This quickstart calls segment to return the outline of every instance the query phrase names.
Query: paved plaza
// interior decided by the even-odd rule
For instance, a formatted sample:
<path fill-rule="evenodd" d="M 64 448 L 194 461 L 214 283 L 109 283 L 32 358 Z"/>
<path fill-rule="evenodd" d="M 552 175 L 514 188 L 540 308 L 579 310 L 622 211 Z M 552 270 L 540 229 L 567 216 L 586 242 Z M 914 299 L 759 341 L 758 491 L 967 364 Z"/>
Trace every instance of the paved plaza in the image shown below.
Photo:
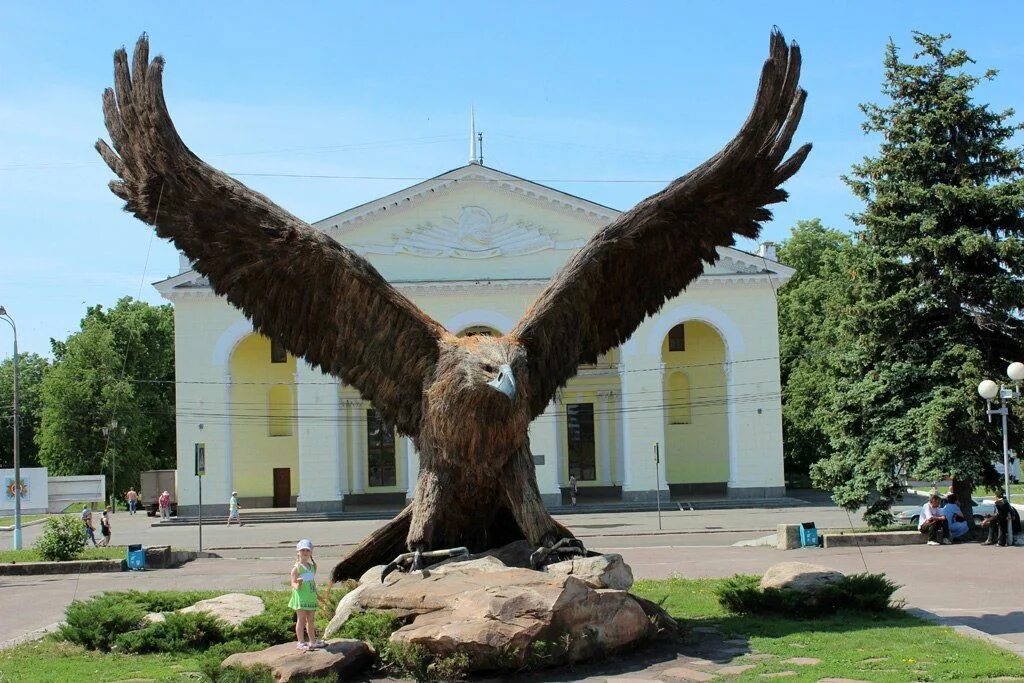
<path fill-rule="evenodd" d="M 942 618 L 950 624 L 962 624 L 1024 646 L 1024 585 L 1014 579 L 1012 565 L 1019 560 L 1023 549 L 985 547 L 975 544 L 933 547 L 923 545 L 875 548 L 806 549 L 783 552 L 772 548 L 733 545 L 774 532 L 776 524 L 814 521 L 819 528 L 845 528 L 862 525 L 859 514 L 849 515 L 833 506 L 817 505 L 802 508 L 689 511 L 664 511 L 660 532 L 656 513 L 565 515 L 559 519 L 582 537 L 590 548 L 623 554 L 637 578 L 694 577 L 721 577 L 739 573 L 760 573 L 775 562 L 795 560 L 821 564 L 848 573 L 883 572 L 902 587 L 897 595 L 910 607 Z M 204 548 L 220 555 L 222 559 L 198 559 L 179 568 L 138 573 L 108 573 L 14 577 L 0 576 L 0 642 L 58 622 L 69 602 L 109 590 L 192 589 L 284 589 L 298 538 L 313 538 L 321 565 L 326 568 L 382 521 L 346 521 L 266 524 L 226 528 L 222 522 L 203 527 Z M 116 514 L 113 542 L 197 548 L 198 527 L 153 526 L 153 518 Z M 25 529 L 25 545 L 30 545 L 41 531 L 40 525 Z M 12 534 L 0 531 L 0 548 L 10 548 Z M 998 585 L 1000 574 L 1007 580 Z"/>

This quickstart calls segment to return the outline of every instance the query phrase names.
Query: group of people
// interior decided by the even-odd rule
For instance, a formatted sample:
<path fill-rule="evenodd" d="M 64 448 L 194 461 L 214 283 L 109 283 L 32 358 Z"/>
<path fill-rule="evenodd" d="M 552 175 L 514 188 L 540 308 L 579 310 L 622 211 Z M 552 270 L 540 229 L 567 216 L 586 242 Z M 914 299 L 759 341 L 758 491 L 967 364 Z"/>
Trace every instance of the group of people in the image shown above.
<path fill-rule="evenodd" d="M 947 545 L 966 536 L 969 530 L 969 525 L 958 503 L 957 494 L 951 492 L 944 499 L 936 493 L 931 494 L 928 502 L 923 505 L 918 524 L 919 531 L 927 536 L 928 545 Z M 1008 529 L 1012 528 L 1014 536 L 1021 534 L 1021 523 L 1018 511 L 1010 505 L 1004 492 L 1000 492 L 995 499 L 995 511 L 981 522 L 981 527 L 987 530 L 987 537 L 983 545 L 1007 546 Z"/>
<path fill-rule="evenodd" d="M 84 506 L 80 516 L 84 526 L 87 541 L 91 540 L 95 547 L 109 546 L 111 541 L 112 531 L 111 518 L 113 513 L 111 506 L 106 506 L 99 519 L 101 535 L 101 539 L 97 541 L 96 534 L 96 529 L 94 524 L 92 511 L 88 506 Z"/>

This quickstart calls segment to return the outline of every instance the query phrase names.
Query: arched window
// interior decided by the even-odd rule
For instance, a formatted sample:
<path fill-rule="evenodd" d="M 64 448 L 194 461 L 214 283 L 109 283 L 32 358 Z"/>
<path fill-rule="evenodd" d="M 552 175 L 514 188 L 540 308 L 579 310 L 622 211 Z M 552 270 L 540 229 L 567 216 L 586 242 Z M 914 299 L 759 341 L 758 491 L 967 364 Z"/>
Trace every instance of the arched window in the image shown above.
<path fill-rule="evenodd" d="M 268 391 L 268 420 L 270 436 L 291 436 L 293 432 L 293 421 L 292 388 L 287 385 L 274 385 Z"/>
<path fill-rule="evenodd" d="M 681 352 L 686 350 L 685 335 L 685 328 L 684 323 L 680 323 L 671 329 L 668 336 L 669 346 L 668 350 L 671 352 Z"/>
<path fill-rule="evenodd" d="M 501 336 L 500 332 L 488 326 L 484 326 L 471 326 L 461 331 L 457 336 L 460 337 L 475 336 L 473 335 L 496 337 Z"/>
<path fill-rule="evenodd" d="M 397 479 L 395 444 L 395 432 L 393 426 L 386 424 L 377 410 L 371 408 L 366 411 L 367 427 L 368 484 L 373 487 L 395 486 Z"/>
<path fill-rule="evenodd" d="M 665 400 L 666 410 L 669 424 L 690 424 L 692 420 L 690 381 L 686 374 L 682 372 L 673 372 L 666 383 Z"/>

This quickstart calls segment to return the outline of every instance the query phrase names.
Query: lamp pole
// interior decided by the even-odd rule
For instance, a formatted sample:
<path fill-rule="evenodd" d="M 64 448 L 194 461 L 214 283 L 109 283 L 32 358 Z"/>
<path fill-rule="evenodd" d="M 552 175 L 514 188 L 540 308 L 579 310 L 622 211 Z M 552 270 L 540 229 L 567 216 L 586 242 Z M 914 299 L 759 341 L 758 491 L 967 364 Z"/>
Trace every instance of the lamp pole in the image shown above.
<path fill-rule="evenodd" d="M 112 466 L 111 467 L 112 480 L 111 489 L 111 503 L 112 513 L 116 513 L 116 502 L 118 498 L 116 488 L 116 449 L 113 449 L 111 453 Z M 123 436 L 126 432 L 126 427 L 121 425 L 120 430 L 118 421 L 116 418 L 111 420 L 109 427 L 102 427 L 103 436 L 108 437 L 108 449 L 110 449 L 110 443 L 113 442 L 113 436 L 119 431 Z"/>
<path fill-rule="evenodd" d="M 0 318 L 6 321 L 12 328 L 14 334 L 13 357 L 13 458 L 15 485 L 15 498 L 13 548 L 17 550 L 22 549 L 21 497 L 20 454 L 18 395 L 19 363 L 17 337 L 17 330 L 14 321 L 3 306 L 0 306 Z"/>
<path fill-rule="evenodd" d="M 1014 362 L 1007 367 L 1007 374 L 1014 384 L 1012 388 L 1007 387 L 990 380 L 983 380 L 978 387 L 978 392 L 981 397 L 986 400 L 986 413 L 991 421 L 993 415 L 1001 416 L 1004 473 L 1004 492 L 1006 504 L 1012 506 L 1010 488 L 1010 472 L 1008 434 L 1009 401 L 1021 399 L 1020 382 L 1024 380 L 1024 363 Z M 1007 518 L 1007 526 L 1006 541 L 1008 545 L 1013 545 L 1013 529 L 1012 518 Z M 998 399 L 1000 407 L 993 409 L 992 405 L 993 399 Z"/>

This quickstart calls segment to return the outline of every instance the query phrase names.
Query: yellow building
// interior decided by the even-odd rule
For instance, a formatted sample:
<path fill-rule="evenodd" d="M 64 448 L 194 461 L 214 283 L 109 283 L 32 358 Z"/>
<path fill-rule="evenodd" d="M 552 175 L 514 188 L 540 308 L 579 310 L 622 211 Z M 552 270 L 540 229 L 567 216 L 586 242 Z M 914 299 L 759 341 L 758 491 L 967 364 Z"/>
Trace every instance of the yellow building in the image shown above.
<path fill-rule="evenodd" d="M 757 254 L 722 247 L 719 261 L 683 293 L 645 321 L 627 342 L 578 374 L 530 428 L 540 489 L 549 505 L 561 503 L 571 475 L 577 477 L 581 502 L 653 500 L 656 489 L 677 498 L 700 494 L 755 498 L 784 494 L 778 337 L 775 292 L 794 272 L 775 261 L 774 249 L 766 243 Z M 275 347 L 184 262 L 181 273 L 155 285 L 175 305 L 179 498 L 186 513 L 198 503 L 193 444 L 206 443 L 205 504 L 224 506 L 234 489 L 245 507 L 293 507 L 309 511 L 350 510 L 369 505 L 397 505 L 411 494 L 419 467 L 411 440 L 396 435 L 354 390 Z M 414 186 L 319 221 L 313 225 L 368 259 L 399 290 L 454 333 L 507 333 L 560 267 L 598 230 L 619 215 L 612 209 L 473 162 Z"/>

